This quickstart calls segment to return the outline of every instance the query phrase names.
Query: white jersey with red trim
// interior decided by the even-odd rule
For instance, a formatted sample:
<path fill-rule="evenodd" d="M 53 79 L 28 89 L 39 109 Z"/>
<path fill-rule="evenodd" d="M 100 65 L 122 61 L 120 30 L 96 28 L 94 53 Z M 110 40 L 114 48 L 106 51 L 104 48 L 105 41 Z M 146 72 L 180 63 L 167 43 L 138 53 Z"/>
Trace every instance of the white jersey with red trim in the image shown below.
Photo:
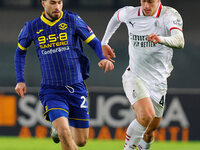
<path fill-rule="evenodd" d="M 170 30 L 177 29 L 182 31 L 182 27 L 183 23 L 180 14 L 174 9 L 170 7 L 164 6 L 160 3 L 157 11 L 154 16 L 144 16 L 141 7 L 133 7 L 129 6 L 119 9 L 114 15 L 110 22 L 110 26 L 115 25 L 114 29 L 110 29 L 110 33 L 106 33 L 102 41 L 102 45 L 107 44 L 110 38 L 119 26 L 121 22 L 125 23 L 127 25 L 129 37 L 129 66 L 132 72 L 134 72 L 137 76 L 143 80 L 149 85 L 159 87 L 162 89 L 167 89 L 167 79 L 170 75 L 170 73 L 173 69 L 171 61 L 173 54 L 172 48 L 166 46 L 161 44 L 155 44 L 147 40 L 148 35 L 152 34 L 152 33 L 156 34 L 160 36 L 169 37 L 171 34 Z"/>

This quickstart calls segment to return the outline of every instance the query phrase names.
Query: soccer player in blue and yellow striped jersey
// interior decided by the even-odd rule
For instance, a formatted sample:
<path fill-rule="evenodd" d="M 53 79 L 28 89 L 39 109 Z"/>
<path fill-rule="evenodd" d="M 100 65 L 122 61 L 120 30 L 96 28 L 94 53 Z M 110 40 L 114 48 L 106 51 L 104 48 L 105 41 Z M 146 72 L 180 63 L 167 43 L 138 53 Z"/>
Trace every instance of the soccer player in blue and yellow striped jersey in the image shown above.
<path fill-rule="evenodd" d="M 24 77 L 24 73 L 25 57 L 27 52 L 27 48 L 31 45 L 32 41 L 34 42 L 40 63 L 42 78 L 40 93 L 40 99 L 45 111 L 45 118 L 51 122 L 58 134 L 61 144 L 63 150 L 78 150 L 77 146 L 84 146 L 88 137 L 89 127 L 89 116 L 86 98 L 87 98 L 88 93 L 83 81 L 89 76 L 89 62 L 83 51 L 81 40 L 83 40 L 93 48 L 100 61 L 98 64 L 100 68 L 105 69 L 105 72 L 113 70 L 114 67 L 112 62 L 106 59 L 102 54 L 101 43 L 90 28 L 86 24 L 77 14 L 66 10 L 62 12 L 63 4 L 63 0 L 42 0 L 41 3 L 44 8 L 44 11 L 41 16 L 31 21 L 26 22 L 19 35 L 18 40 L 18 44 L 15 55 L 15 67 L 17 79 L 16 91 L 23 99 L 26 92 L 26 87 Z"/>

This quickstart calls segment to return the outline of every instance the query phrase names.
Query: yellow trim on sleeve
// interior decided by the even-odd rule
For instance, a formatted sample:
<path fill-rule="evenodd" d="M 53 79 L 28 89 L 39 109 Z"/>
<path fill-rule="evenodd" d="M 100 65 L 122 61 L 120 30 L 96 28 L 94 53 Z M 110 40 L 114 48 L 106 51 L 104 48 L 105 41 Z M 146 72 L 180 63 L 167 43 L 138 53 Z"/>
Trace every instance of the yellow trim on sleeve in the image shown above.
<path fill-rule="evenodd" d="M 19 42 L 18 45 L 18 46 L 21 50 L 26 51 L 28 49 L 23 47 L 22 47 Z"/>
<path fill-rule="evenodd" d="M 60 18 L 59 18 L 56 20 L 52 22 L 45 18 L 44 15 L 46 13 L 43 12 L 40 18 L 41 18 L 41 20 L 45 23 L 50 26 L 54 26 L 56 23 L 60 21 L 60 20 L 63 16 L 63 11 L 61 11 L 61 14 Z"/>
<path fill-rule="evenodd" d="M 88 43 L 90 42 L 96 37 L 95 34 L 93 34 L 85 40 L 85 43 L 89 44 Z"/>

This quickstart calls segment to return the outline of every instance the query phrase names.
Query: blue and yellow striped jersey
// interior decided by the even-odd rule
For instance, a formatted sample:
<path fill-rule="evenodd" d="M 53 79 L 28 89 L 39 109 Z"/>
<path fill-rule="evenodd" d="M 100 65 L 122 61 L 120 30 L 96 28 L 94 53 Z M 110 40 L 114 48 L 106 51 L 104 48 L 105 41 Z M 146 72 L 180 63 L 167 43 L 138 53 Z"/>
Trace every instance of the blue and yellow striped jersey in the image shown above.
<path fill-rule="evenodd" d="M 61 86 L 70 85 L 81 82 L 88 77 L 89 69 L 89 63 L 88 59 L 83 52 L 81 40 L 82 40 L 89 44 L 95 51 L 100 60 L 105 58 L 102 53 L 101 44 L 93 32 L 80 17 L 76 14 L 65 10 L 61 14 L 60 18 L 54 21 L 50 21 L 45 17 L 44 13 L 39 17 L 31 21 L 26 22 L 18 37 L 18 45 L 15 56 L 15 66 L 17 77 L 17 82 L 24 82 L 24 71 L 25 57 L 27 49 L 33 41 L 35 45 L 38 57 L 40 62 L 42 78 L 42 85 L 46 85 Z"/>

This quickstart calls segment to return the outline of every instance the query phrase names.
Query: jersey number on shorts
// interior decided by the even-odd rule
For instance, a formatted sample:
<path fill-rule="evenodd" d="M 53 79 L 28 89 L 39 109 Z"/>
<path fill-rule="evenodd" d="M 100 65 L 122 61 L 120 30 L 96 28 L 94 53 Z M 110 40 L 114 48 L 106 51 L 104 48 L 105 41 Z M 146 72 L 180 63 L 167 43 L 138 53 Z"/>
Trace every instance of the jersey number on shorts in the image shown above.
<path fill-rule="evenodd" d="M 161 106 L 164 106 L 165 100 L 165 96 L 162 96 L 162 97 L 159 103 Z"/>
<path fill-rule="evenodd" d="M 80 98 L 84 100 L 83 101 L 80 106 L 80 108 L 88 108 L 86 98 L 83 96 Z"/>

